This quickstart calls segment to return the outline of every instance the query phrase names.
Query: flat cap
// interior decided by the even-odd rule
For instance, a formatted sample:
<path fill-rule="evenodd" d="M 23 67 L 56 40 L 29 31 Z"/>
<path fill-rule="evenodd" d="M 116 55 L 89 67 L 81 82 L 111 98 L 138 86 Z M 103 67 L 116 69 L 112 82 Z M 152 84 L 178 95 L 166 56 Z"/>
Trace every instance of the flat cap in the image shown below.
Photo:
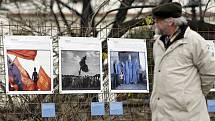
<path fill-rule="evenodd" d="M 153 17 L 158 18 L 167 18 L 171 17 L 176 18 L 181 16 L 182 14 L 182 7 L 180 3 L 176 2 L 170 2 L 172 3 L 168 3 L 162 4 L 152 9 L 152 13 Z"/>

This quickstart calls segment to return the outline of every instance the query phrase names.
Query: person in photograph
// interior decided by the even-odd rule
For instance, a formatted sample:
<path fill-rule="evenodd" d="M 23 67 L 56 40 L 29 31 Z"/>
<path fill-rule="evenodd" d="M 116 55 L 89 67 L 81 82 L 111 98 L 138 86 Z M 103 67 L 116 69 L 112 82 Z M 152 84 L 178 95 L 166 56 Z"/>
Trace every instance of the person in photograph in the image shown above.
<path fill-rule="evenodd" d="M 195 31 L 191 30 L 187 23 L 186 19 L 182 15 L 182 7 L 180 3 L 174 2 L 162 4 L 152 9 L 152 14 L 154 18 L 156 33 L 158 35 L 153 47 L 154 67 L 154 78 L 153 89 L 152 94 L 150 100 L 150 106 L 152 113 L 152 121 L 210 121 L 207 108 L 206 100 L 205 98 L 211 89 L 215 79 L 215 59 L 211 56 L 207 47 L 207 43 L 205 39 Z"/>
<path fill-rule="evenodd" d="M 143 84 L 147 84 L 146 76 L 146 72 L 143 68 L 139 67 L 138 72 L 139 73 L 138 82 Z"/>
<path fill-rule="evenodd" d="M 125 81 L 125 66 L 124 62 L 120 61 L 117 61 L 117 63 L 115 67 L 116 69 L 116 79 L 117 77 L 116 81 L 117 79 L 116 83 L 116 87 L 119 85 L 123 84 Z"/>
<path fill-rule="evenodd" d="M 34 67 L 34 70 L 32 74 L 32 79 L 35 84 L 37 84 L 38 78 L 39 78 L 38 74 L 36 70 L 36 67 Z"/>
<path fill-rule="evenodd" d="M 125 84 L 137 84 L 139 79 L 139 63 L 137 59 L 136 58 L 132 60 L 132 58 L 131 54 L 128 54 L 128 59 L 125 63 L 125 73 L 126 71 L 125 80 Z"/>
<path fill-rule="evenodd" d="M 132 78 L 131 83 L 136 84 L 138 83 L 139 79 L 139 68 L 140 66 L 138 60 L 135 58 L 132 62 Z"/>
<path fill-rule="evenodd" d="M 79 63 L 80 67 L 79 72 L 79 77 L 81 75 L 81 71 L 86 72 L 90 71 L 88 69 L 88 65 L 86 63 L 87 56 L 84 56 Z"/>
<path fill-rule="evenodd" d="M 117 79 L 117 75 L 116 72 L 117 74 L 116 69 L 117 65 L 116 67 L 117 63 L 117 61 L 115 61 L 117 60 L 113 61 L 113 67 L 112 65 L 113 71 L 111 77 L 112 83 L 111 81 L 112 85 L 111 83 L 112 88 L 115 88 L 116 86 Z"/>
<path fill-rule="evenodd" d="M 18 86 L 18 90 L 16 91 L 23 91 L 23 86 L 21 81 L 17 75 L 17 73 L 16 75 L 14 72 L 13 77 L 15 84 L 19 85 Z"/>
<path fill-rule="evenodd" d="M 32 74 L 32 81 L 33 81 L 35 85 L 35 89 L 37 89 L 37 82 L 39 77 L 37 71 L 36 72 L 36 67 L 34 67 L 34 70 Z"/>
<path fill-rule="evenodd" d="M 125 63 L 125 84 L 129 84 L 132 83 L 132 75 L 133 77 L 132 72 L 132 68 L 133 64 L 132 61 L 131 54 L 128 54 L 128 58 Z"/>
<path fill-rule="evenodd" d="M 18 68 L 12 61 L 8 55 L 7 57 L 8 72 L 9 80 L 9 87 L 10 85 L 9 90 L 12 91 L 23 91 L 23 85 L 21 76 L 20 72 Z"/>

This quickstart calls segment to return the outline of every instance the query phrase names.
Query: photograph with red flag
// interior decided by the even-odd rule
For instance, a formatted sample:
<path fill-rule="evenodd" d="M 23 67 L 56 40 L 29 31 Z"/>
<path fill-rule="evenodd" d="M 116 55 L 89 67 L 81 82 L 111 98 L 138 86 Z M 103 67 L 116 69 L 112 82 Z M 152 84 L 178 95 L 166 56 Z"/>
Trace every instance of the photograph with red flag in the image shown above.
<path fill-rule="evenodd" d="M 52 65 L 52 41 L 50 37 L 46 36 L 5 36 L 4 38 L 5 46 L 5 50 L 4 50 L 6 69 L 5 67 L 6 73 L 6 93 L 9 94 L 49 94 L 53 93 Z"/>

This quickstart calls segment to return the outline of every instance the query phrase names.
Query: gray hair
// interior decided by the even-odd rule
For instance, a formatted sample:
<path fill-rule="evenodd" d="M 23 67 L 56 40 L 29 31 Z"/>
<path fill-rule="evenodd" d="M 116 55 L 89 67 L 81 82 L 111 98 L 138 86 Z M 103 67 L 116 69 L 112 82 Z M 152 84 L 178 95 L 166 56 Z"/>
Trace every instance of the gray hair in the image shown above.
<path fill-rule="evenodd" d="M 175 25 L 180 26 L 184 24 L 186 25 L 188 23 L 185 17 L 181 16 L 182 17 L 174 18 L 173 19 L 173 23 L 174 21 Z"/>
<path fill-rule="evenodd" d="M 185 17 L 181 16 L 182 17 L 174 18 L 167 18 L 163 20 L 165 21 L 169 21 L 167 20 L 172 19 L 174 23 L 176 26 L 180 26 L 184 24 L 186 25 L 188 23 Z"/>

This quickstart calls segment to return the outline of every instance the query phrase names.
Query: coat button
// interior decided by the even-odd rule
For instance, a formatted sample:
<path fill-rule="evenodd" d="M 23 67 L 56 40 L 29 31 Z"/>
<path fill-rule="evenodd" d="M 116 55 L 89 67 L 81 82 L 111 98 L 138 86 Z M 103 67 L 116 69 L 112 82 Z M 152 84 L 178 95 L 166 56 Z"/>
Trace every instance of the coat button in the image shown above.
<path fill-rule="evenodd" d="M 160 72 L 160 70 L 157 71 Z"/>
<path fill-rule="evenodd" d="M 159 96 L 157 99 L 158 100 L 160 100 Z"/>

